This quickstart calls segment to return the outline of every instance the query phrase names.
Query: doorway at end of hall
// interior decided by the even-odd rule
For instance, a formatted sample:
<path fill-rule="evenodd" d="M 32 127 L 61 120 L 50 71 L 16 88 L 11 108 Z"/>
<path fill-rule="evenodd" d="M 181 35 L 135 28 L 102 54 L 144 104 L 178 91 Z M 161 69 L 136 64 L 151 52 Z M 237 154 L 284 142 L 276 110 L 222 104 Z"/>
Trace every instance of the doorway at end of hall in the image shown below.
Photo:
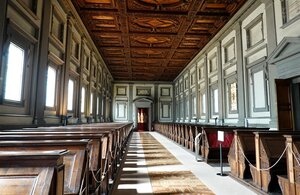
<path fill-rule="evenodd" d="M 138 120 L 137 127 L 137 131 L 148 131 L 148 118 L 149 120 L 148 113 L 148 108 L 138 108 L 137 118 Z"/>

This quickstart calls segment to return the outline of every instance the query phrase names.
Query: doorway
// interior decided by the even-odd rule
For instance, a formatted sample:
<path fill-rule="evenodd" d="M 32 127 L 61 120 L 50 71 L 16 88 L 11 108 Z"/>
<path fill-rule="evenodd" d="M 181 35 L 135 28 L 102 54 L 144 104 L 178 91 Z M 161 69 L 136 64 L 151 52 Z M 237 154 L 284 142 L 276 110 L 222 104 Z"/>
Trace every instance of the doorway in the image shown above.
<path fill-rule="evenodd" d="M 148 108 L 138 108 L 137 111 L 138 111 L 137 116 L 138 121 L 137 126 L 137 131 L 146 131 L 150 130 L 148 128 L 149 119 L 148 112 Z"/>
<path fill-rule="evenodd" d="M 278 129 L 281 130 L 300 130 L 300 81 L 300 77 L 292 79 L 276 79 L 277 99 L 278 123 Z"/>

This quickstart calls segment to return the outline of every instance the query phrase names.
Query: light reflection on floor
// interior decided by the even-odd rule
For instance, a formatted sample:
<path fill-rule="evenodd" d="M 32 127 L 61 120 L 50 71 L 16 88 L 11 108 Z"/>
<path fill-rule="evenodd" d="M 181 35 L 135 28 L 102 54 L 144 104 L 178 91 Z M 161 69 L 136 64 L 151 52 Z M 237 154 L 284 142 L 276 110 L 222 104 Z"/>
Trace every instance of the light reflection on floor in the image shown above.
<path fill-rule="evenodd" d="M 152 189 L 145 160 L 144 157 L 144 153 L 142 145 L 140 142 L 139 133 L 134 133 L 130 142 L 125 160 L 119 179 L 115 182 L 119 185 L 115 185 L 113 190 L 112 195 L 132 195 L 136 194 L 147 195 L 152 195 Z"/>

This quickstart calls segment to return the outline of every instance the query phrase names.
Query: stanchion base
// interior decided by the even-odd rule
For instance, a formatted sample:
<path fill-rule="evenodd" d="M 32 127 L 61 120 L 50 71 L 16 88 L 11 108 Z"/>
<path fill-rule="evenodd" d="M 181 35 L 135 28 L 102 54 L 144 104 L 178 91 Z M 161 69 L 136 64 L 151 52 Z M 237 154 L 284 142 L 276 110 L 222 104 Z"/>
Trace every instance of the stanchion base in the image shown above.
<path fill-rule="evenodd" d="M 222 173 L 217 173 L 217 175 L 222 176 L 228 176 L 228 174 Z"/>

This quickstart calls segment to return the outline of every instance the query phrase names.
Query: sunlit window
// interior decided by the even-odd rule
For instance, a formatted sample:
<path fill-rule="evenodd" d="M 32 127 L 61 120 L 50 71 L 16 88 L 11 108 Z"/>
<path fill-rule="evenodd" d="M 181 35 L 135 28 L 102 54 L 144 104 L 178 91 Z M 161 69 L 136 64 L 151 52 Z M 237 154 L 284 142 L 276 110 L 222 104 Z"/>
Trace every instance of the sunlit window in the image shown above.
<path fill-rule="evenodd" d="M 230 84 L 229 85 L 229 103 L 230 107 L 229 107 L 231 112 L 236 111 L 237 111 L 237 84 L 238 83 L 234 82 Z"/>
<path fill-rule="evenodd" d="M 206 112 L 206 94 L 202 94 L 201 102 L 202 108 L 202 114 L 205 114 Z"/>
<path fill-rule="evenodd" d="M 23 70 L 24 64 L 24 49 L 21 48 L 15 44 L 11 42 L 9 46 L 7 64 L 6 80 L 5 89 L 4 99 L 9 100 L 16 101 L 20 102 L 22 98 L 23 78 L 23 76 L 24 68 Z"/>
<path fill-rule="evenodd" d="M 218 89 L 214 89 L 213 92 L 213 113 L 216 114 L 219 112 L 218 106 L 219 108 L 218 101 Z"/>
<path fill-rule="evenodd" d="M 67 109 L 71 111 L 72 109 L 73 111 L 73 104 L 74 88 L 74 81 L 70 79 L 68 83 L 68 100 Z"/>
<path fill-rule="evenodd" d="M 55 99 L 56 83 L 56 69 L 52 68 L 54 67 L 49 66 L 48 69 L 47 79 L 47 83 L 46 100 L 46 106 L 49 107 L 54 107 L 55 105 Z"/>
<path fill-rule="evenodd" d="M 91 93 L 90 100 L 90 114 L 94 113 L 93 112 L 93 93 Z"/>
<path fill-rule="evenodd" d="M 86 88 L 82 87 L 81 92 L 81 113 L 84 113 L 85 109 L 85 89 Z"/>
<path fill-rule="evenodd" d="M 97 107 L 96 114 L 99 115 L 99 97 L 97 97 L 97 104 L 96 109 Z"/>

